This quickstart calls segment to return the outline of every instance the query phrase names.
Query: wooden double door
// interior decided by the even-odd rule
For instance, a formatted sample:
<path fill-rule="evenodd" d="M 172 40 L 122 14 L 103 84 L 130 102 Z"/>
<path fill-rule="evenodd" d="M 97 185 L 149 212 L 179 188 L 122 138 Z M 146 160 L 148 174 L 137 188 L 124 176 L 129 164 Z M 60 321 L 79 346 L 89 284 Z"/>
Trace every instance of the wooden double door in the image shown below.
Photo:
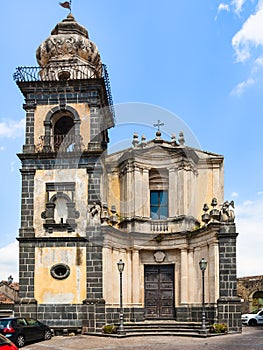
<path fill-rule="evenodd" d="M 145 265 L 144 271 L 145 281 L 145 317 L 155 319 L 174 319 L 174 265 Z"/>

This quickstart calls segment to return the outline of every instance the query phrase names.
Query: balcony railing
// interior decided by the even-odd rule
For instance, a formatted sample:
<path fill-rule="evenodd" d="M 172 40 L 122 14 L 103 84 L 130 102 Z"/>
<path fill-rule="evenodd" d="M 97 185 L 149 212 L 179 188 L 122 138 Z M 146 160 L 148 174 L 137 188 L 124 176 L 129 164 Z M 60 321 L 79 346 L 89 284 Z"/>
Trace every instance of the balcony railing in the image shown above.
<path fill-rule="evenodd" d="M 165 220 L 153 220 L 149 218 L 144 217 L 144 218 L 138 216 L 138 217 L 122 219 L 122 220 L 119 224 L 120 229 L 129 232 L 141 232 L 155 234 L 156 236 L 160 234 L 168 234 L 172 233 L 189 231 L 193 232 L 200 225 L 199 221 L 195 218 L 191 216 L 179 215 L 181 216 L 170 217 Z"/>
<path fill-rule="evenodd" d="M 99 67 L 95 69 L 87 64 L 65 63 L 66 64 L 54 63 L 52 65 L 44 67 L 34 66 L 29 67 L 23 66 L 17 67 L 13 77 L 16 82 L 20 82 L 43 81 L 63 80 L 78 79 L 94 79 L 102 77 L 108 79 L 108 75 L 107 68 L 105 64 L 100 65 Z M 59 74 L 68 71 L 69 75 L 64 74 Z"/>
<path fill-rule="evenodd" d="M 157 221 L 151 221 L 151 231 L 154 232 L 159 233 L 163 233 L 168 232 L 168 221 L 164 220 L 160 221 L 159 220 Z"/>
<path fill-rule="evenodd" d="M 36 146 L 36 152 L 42 152 L 46 153 L 51 152 L 69 152 L 82 151 L 86 148 L 85 147 L 80 141 L 80 137 L 76 137 L 75 135 L 69 134 L 64 135 L 62 134 L 55 134 L 57 135 L 49 136 L 40 136 L 40 141 Z"/>
<path fill-rule="evenodd" d="M 114 112 L 112 107 L 113 105 L 113 101 L 111 91 L 110 81 L 109 76 L 106 65 L 104 63 L 95 70 L 88 65 L 74 64 L 68 63 L 64 65 L 60 64 L 53 64 L 47 67 L 22 67 L 24 66 L 17 67 L 15 72 L 13 76 L 15 82 L 24 82 L 47 81 L 67 80 L 74 79 L 72 80 L 81 79 L 90 79 L 103 78 L 104 80 L 109 105 L 111 108 L 113 114 Z"/>

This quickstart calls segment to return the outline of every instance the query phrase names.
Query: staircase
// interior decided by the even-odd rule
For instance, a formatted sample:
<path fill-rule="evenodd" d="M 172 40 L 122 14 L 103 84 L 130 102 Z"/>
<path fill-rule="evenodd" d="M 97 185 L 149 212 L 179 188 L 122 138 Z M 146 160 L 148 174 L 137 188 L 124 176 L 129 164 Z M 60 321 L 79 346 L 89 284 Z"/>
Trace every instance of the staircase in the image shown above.
<path fill-rule="evenodd" d="M 207 332 L 203 332 L 201 327 L 201 323 L 195 322 L 179 322 L 171 320 L 167 320 L 156 321 L 153 320 L 149 321 L 140 322 L 132 323 L 125 323 L 124 326 L 125 334 L 115 334 L 93 333 L 85 332 L 83 334 L 100 336 L 121 337 L 146 336 L 178 336 L 201 337 L 205 337 L 208 335 Z M 210 328 L 207 324 L 207 330 Z"/>
<path fill-rule="evenodd" d="M 126 333 L 126 336 L 143 336 L 166 335 L 189 336 L 200 336 L 201 324 L 193 322 L 179 322 L 168 320 L 170 321 L 146 321 L 138 323 L 127 323 L 124 325 Z"/>

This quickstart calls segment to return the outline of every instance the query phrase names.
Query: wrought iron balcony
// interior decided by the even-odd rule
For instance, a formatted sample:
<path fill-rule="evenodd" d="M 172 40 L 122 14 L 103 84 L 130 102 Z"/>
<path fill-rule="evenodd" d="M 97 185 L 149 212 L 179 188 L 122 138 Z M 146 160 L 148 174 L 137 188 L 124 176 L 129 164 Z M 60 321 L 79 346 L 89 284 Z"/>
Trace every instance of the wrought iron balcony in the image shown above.
<path fill-rule="evenodd" d="M 36 152 L 41 152 L 45 153 L 52 152 L 68 152 L 83 151 L 85 150 L 85 146 L 81 143 L 80 137 L 76 137 L 75 135 L 71 134 L 64 135 L 62 134 L 56 134 L 58 135 L 48 136 L 42 136 L 41 135 L 39 144 L 36 145 Z"/>
<path fill-rule="evenodd" d="M 49 66 L 45 67 L 22 67 L 24 66 L 17 67 L 13 77 L 16 83 L 23 82 L 51 81 L 66 80 L 71 80 L 92 79 L 103 78 L 105 85 L 109 106 L 113 106 L 113 102 L 110 83 L 109 76 L 106 65 L 102 64 L 98 69 L 94 70 L 95 69 L 87 64 L 78 64 L 69 62 L 64 64 L 53 64 Z"/>

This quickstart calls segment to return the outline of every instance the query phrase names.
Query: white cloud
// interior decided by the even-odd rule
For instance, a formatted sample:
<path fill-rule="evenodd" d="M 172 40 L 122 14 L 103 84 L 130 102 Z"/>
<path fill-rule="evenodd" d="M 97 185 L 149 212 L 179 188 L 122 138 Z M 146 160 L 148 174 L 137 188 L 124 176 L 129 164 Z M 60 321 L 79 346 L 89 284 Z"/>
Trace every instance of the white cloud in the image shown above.
<path fill-rule="evenodd" d="M 232 11 L 239 16 L 242 11 L 244 3 L 247 1 L 245 0 L 232 0 L 231 2 L 227 3 L 220 3 L 217 9 L 217 14 L 215 18 L 216 21 L 219 14 L 219 13 L 224 11 L 228 12 Z"/>
<path fill-rule="evenodd" d="M 0 139 L 2 136 L 2 138 L 6 137 L 7 138 L 14 138 L 22 136 L 24 132 L 25 124 L 25 119 L 23 119 L 19 121 L 4 121 L 0 122 Z"/>
<path fill-rule="evenodd" d="M 237 206 L 236 211 L 236 215 L 237 231 L 239 232 L 239 236 L 237 238 L 237 268 L 239 277 L 246 276 L 258 275 L 262 275 L 262 257 L 263 235 L 263 198 L 254 201 L 248 200 L 241 204 Z"/>
<path fill-rule="evenodd" d="M 256 48 L 263 45 L 263 3 L 258 8 L 255 14 L 250 15 L 248 19 L 244 23 L 241 29 L 236 33 L 232 39 L 232 45 L 235 51 L 236 57 L 236 62 L 243 62 L 247 60 L 251 57 L 251 49 Z"/>
<path fill-rule="evenodd" d="M 16 163 L 17 162 L 13 161 L 10 163 L 10 169 L 12 174 L 16 169 L 16 165 L 15 167 Z"/>
<path fill-rule="evenodd" d="M 235 87 L 233 89 L 230 94 L 234 96 L 239 96 L 237 97 L 241 96 L 247 87 L 253 85 L 255 83 L 255 79 L 251 78 L 248 78 L 247 80 L 240 83 Z"/>
<path fill-rule="evenodd" d="M 250 71 L 247 78 L 237 84 L 232 90 L 230 94 L 233 96 L 241 96 L 247 88 L 255 84 L 259 80 L 259 76 L 258 72 L 263 69 L 263 0 L 258 0 L 256 4 L 253 5 L 253 11 L 243 23 L 241 29 L 232 37 L 232 46 L 235 53 L 235 63 L 248 63 L 250 66 Z M 230 7 L 233 12 L 239 16 L 242 10 L 244 5 L 247 0 L 232 0 Z"/>
<path fill-rule="evenodd" d="M 232 198 L 237 197 L 240 195 L 236 192 L 232 192 L 231 195 Z"/>
<path fill-rule="evenodd" d="M 262 70 L 263 64 L 263 53 L 262 56 L 259 57 L 255 59 L 254 63 L 253 61 L 253 66 L 251 71 L 251 75 L 256 76 L 259 71 Z"/>
<path fill-rule="evenodd" d="M 4 151 L 5 150 L 4 146 L 0 146 L 0 151 Z"/>
<path fill-rule="evenodd" d="M 232 4 L 234 7 L 234 12 L 238 15 L 240 15 L 241 12 L 244 4 L 246 0 L 233 0 L 232 3 Z"/>
<path fill-rule="evenodd" d="M 217 20 L 219 13 L 223 11 L 229 12 L 230 10 L 230 9 L 229 5 L 224 3 L 220 3 L 217 9 L 217 15 L 215 16 L 215 20 Z"/>
<path fill-rule="evenodd" d="M 218 12 L 225 11 L 229 12 L 230 10 L 230 9 L 229 5 L 224 3 L 220 3 L 218 7 Z"/>
<path fill-rule="evenodd" d="M 252 201 L 254 200 L 247 200 L 242 203 L 242 204 L 237 206 L 236 211 L 236 213 L 238 216 L 239 214 L 242 219 L 249 217 L 249 218 L 253 218 L 254 220 L 258 220 L 259 218 L 263 220 L 263 198 L 260 197 L 259 199 Z M 263 232 L 263 226 L 262 228 L 262 234 Z"/>
<path fill-rule="evenodd" d="M 8 276 L 12 275 L 14 279 L 14 281 L 18 281 L 18 265 L 19 257 L 18 242 L 15 241 L 1 248 L 0 249 L 0 269 L 1 273 L 0 280 L 7 280 Z"/>

